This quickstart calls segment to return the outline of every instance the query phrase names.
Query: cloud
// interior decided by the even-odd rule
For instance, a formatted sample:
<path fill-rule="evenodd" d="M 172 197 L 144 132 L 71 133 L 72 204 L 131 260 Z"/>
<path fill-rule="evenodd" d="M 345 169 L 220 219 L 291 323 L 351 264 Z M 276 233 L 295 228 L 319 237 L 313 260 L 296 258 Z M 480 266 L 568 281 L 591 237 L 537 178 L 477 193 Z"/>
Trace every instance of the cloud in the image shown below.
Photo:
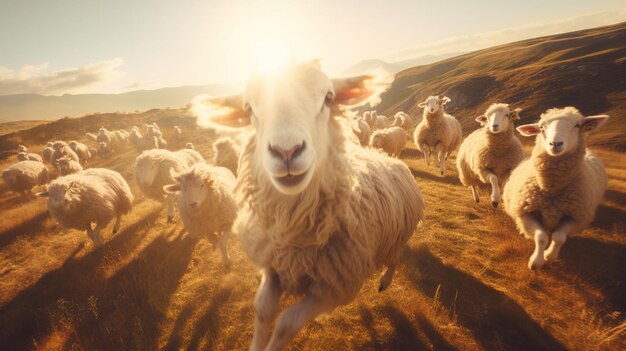
<path fill-rule="evenodd" d="M 0 66 L 0 95 L 31 93 L 47 95 L 61 94 L 71 92 L 80 91 L 85 88 L 114 80 L 121 77 L 124 74 L 116 69 L 125 62 L 120 57 L 115 59 L 102 61 L 75 68 L 69 68 L 52 72 L 48 72 L 48 64 L 46 63 L 39 65 L 26 65 L 17 70 L 13 70 Z"/>
<path fill-rule="evenodd" d="M 439 55 L 449 53 L 464 52 L 468 52 L 486 48 L 493 46 L 531 38 L 579 30 L 623 22 L 626 21 L 626 8 L 613 11 L 596 13 L 577 17 L 549 22 L 537 23 L 495 31 L 467 35 L 449 38 L 435 42 L 406 49 L 384 56 L 383 59 L 390 62 L 400 61 L 424 55 Z"/>

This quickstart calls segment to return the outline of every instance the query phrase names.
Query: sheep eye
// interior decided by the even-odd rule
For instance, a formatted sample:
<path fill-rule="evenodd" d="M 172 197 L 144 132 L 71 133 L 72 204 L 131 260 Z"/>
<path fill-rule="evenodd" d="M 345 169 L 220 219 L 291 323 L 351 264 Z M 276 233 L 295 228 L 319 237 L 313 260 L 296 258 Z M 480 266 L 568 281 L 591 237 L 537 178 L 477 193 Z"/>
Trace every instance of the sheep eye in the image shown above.
<path fill-rule="evenodd" d="M 322 108 L 326 107 L 330 107 L 331 104 L 334 97 L 332 93 L 330 92 L 328 92 L 325 97 L 323 106 L 322 107 Z"/>
<path fill-rule="evenodd" d="M 575 128 L 581 128 L 581 124 L 579 123 L 575 125 Z"/>

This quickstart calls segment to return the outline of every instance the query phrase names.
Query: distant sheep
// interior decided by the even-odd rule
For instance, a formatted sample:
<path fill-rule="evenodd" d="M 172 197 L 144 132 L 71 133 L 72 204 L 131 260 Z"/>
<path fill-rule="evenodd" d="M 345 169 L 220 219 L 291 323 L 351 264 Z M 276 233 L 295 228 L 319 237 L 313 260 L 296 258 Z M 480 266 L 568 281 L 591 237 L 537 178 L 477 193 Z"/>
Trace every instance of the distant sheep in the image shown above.
<path fill-rule="evenodd" d="M 408 136 L 407 132 L 402 127 L 393 127 L 389 128 L 374 131 L 371 136 L 369 145 L 374 148 L 379 149 L 391 156 L 398 158 L 400 155 L 406 144 Z"/>
<path fill-rule="evenodd" d="M 62 176 L 74 173 L 76 173 L 83 170 L 83 169 L 80 163 L 66 156 L 60 158 L 55 162 L 57 162 L 57 166 L 59 170 L 60 175 Z"/>
<path fill-rule="evenodd" d="M 28 148 L 26 146 L 22 145 L 18 145 L 17 149 L 17 153 L 21 153 L 22 152 L 26 153 L 28 152 Z"/>
<path fill-rule="evenodd" d="M 42 159 L 46 162 L 50 163 L 51 161 L 51 157 L 54 151 L 54 150 L 52 147 L 52 143 L 47 143 L 51 145 L 45 147 L 45 149 L 42 152 Z"/>
<path fill-rule="evenodd" d="M 21 194 L 26 198 L 30 198 L 32 195 L 31 190 L 34 186 L 46 184 L 49 179 L 49 172 L 45 165 L 41 162 L 28 160 L 18 162 L 6 169 L 2 173 L 2 177 L 10 190 Z"/>
<path fill-rule="evenodd" d="M 507 180 L 511 172 L 524 158 L 524 151 L 521 143 L 514 133 L 514 121 L 519 119 L 519 113 L 521 109 L 511 109 L 508 104 L 498 103 L 490 105 L 485 114 L 475 118 L 483 127 L 473 132 L 464 139 L 459 149 L 456 162 L 460 180 L 463 185 L 469 187 L 475 201 L 479 203 L 479 185 L 484 184 L 491 184 L 491 201 L 493 207 L 497 207 L 500 201 L 500 190 L 503 182 Z"/>
<path fill-rule="evenodd" d="M 242 146 L 241 145 L 239 140 L 235 138 L 231 137 L 223 137 L 218 139 L 214 142 L 212 146 L 214 154 L 213 162 L 217 166 L 224 167 L 230 170 L 233 174 L 237 175 L 238 164 Z"/>
<path fill-rule="evenodd" d="M 66 156 L 72 159 L 77 162 L 81 161 L 78 156 L 69 146 L 65 141 L 61 141 L 54 142 L 52 147 L 54 151 L 53 152 L 50 158 L 50 164 L 57 166 L 57 160 L 62 157 Z"/>
<path fill-rule="evenodd" d="M 436 96 L 431 96 L 417 106 L 424 108 L 423 117 L 422 121 L 416 126 L 414 133 L 414 141 L 419 151 L 423 153 L 427 165 L 429 165 L 431 152 L 435 154 L 441 175 L 443 175 L 445 170 L 445 162 L 449 156 L 461 143 L 462 133 L 461 127 L 458 121 L 451 115 L 444 112 L 444 106 L 452 100 L 447 97 L 440 98 Z"/>
<path fill-rule="evenodd" d="M 20 152 L 17 155 L 18 162 L 19 161 L 26 161 L 28 160 L 42 162 L 43 164 L 43 160 L 42 157 L 37 154 L 34 153 Z"/>
<path fill-rule="evenodd" d="M 68 145 L 77 155 L 79 158 L 80 163 L 86 164 L 92 157 L 91 153 L 89 149 L 85 144 L 75 141 L 70 141 Z"/>
<path fill-rule="evenodd" d="M 97 136 L 98 135 L 88 132 L 84 134 L 86 135 L 88 139 L 95 141 L 97 140 Z"/>
<path fill-rule="evenodd" d="M 144 152 L 136 158 L 134 175 L 139 188 L 148 196 L 158 201 L 162 201 L 166 200 L 167 206 L 168 224 L 173 221 L 175 199 L 174 195 L 165 193 L 163 187 L 175 182 L 171 173 L 180 173 L 197 163 L 205 163 L 202 157 L 196 150 L 185 149 L 174 152 L 160 149 L 153 149 Z"/>
<path fill-rule="evenodd" d="M 356 119 L 353 123 L 352 130 L 359 140 L 360 144 L 363 146 L 367 146 L 369 143 L 370 137 L 372 132 L 370 127 L 364 120 L 360 119 Z"/>
<path fill-rule="evenodd" d="M 528 136 L 537 135 L 531 158 L 520 163 L 512 172 L 503 192 L 503 202 L 506 212 L 515 222 L 519 231 L 528 238 L 534 238 L 535 249 L 528 263 L 529 268 L 534 269 L 540 268 L 546 260 L 553 261 L 558 259 L 560 250 L 569 234 L 582 231 L 592 222 L 597 208 L 607 187 L 607 176 L 605 168 L 601 160 L 586 148 L 586 136 L 604 124 L 609 117 L 605 115 L 584 117 L 574 106 L 561 109 L 551 109 L 542 114 L 538 123 L 519 126 L 518 131 L 523 135 Z M 551 238 L 550 246 L 546 249 Z"/>
<path fill-rule="evenodd" d="M 407 131 L 410 129 L 414 128 L 416 124 L 413 118 L 412 119 L 409 115 L 402 111 L 398 111 L 394 116 L 394 119 L 392 125 L 395 126 L 400 127 L 406 130 Z"/>
<path fill-rule="evenodd" d="M 227 242 L 230 235 L 232 225 L 237 215 L 237 208 L 233 193 L 235 182 L 235 176 L 228 169 L 221 167 L 216 167 L 202 163 L 194 165 L 189 169 L 173 176 L 176 183 L 164 187 L 164 191 L 170 194 L 177 194 L 177 204 L 181 218 L 187 231 L 192 235 L 197 237 L 206 236 L 213 246 L 219 246 L 222 256 L 222 260 L 225 266 L 230 266 L 231 261 L 227 251 Z"/>
<path fill-rule="evenodd" d="M 133 196 L 127 183 L 119 173 L 111 170 L 100 168 L 93 168 L 58 178 L 49 184 L 48 190 L 37 195 L 43 197 L 48 197 L 48 209 L 52 217 L 60 223 L 63 227 L 76 229 L 85 231 L 96 247 L 100 246 L 104 243 L 100 232 L 113 218 L 117 218 L 111 232 L 115 233 L 119 230 L 122 216 L 130 211 L 133 203 Z M 95 228 L 92 228 L 92 223 L 95 223 Z"/>

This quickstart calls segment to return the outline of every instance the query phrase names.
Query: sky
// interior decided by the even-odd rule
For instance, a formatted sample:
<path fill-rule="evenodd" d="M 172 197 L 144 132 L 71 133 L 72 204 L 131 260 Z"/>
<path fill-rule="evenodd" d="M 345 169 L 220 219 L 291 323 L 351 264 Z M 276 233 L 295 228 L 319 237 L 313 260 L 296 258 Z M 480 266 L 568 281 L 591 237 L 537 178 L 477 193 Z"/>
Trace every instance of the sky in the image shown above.
<path fill-rule="evenodd" d="M 403 0 L 367 1 L 357 0 L 277 1 L 119 0 L 96 1 L 84 0 L 0 0 L 0 95 L 23 93 L 58 95 L 66 93 L 114 93 L 171 86 L 223 83 L 239 83 L 245 81 L 264 54 L 262 49 L 275 47 L 267 43 L 286 46 L 298 60 L 313 58 L 321 59 L 323 68 L 331 75 L 338 75 L 346 68 L 365 59 L 376 58 L 395 61 L 427 55 L 470 51 L 522 39 L 626 21 L 626 6 L 622 0 L 553 0 L 495 1 L 475 0 L 431 1 Z"/>

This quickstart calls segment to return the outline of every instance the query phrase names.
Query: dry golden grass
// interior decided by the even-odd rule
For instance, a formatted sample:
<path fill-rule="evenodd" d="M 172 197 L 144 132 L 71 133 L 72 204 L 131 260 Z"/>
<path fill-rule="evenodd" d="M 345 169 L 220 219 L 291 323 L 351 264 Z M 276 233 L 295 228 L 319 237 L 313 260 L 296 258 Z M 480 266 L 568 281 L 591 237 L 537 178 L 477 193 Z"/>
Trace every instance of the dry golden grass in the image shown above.
<path fill-rule="evenodd" d="M 402 153 L 426 199 L 427 219 L 410 241 L 392 286 L 382 294 L 377 292 L 377 276 L 367 281 L 356 301 L 307 326 L 290 345 L 291 350 L 403 350 L 414 349 L 457 350 L 545 349 L 614 350 L 626 348 L 626 326 L 624 314 L 626 306 L 626 236 L 626 155 L 609 151 L 598 151 L 608 166 L 610 180 L 605 202 L 598 210 L 596 222 L 582 234 L 568 239 L 559 262 L 549 264 L 539 272 L 530 272 L 525 266 L 533 245 L 516 232 L 510 219 L 484 202 L 479 205 L 472 201 L 470 191 L 460 186 L 451 160 L 447 164 L 448 173 L 442 178 L 410 148 Z M 230 245 L 234 266 L 228 271 L 222 267 L 219 253 L 205 240 L 196 240 L 185 233 L 180 222 L 168 226 L 163 205 L 142 196 L 131 179 L 135 152 L 130 150 L 108 161 L 97 161 L 91 166 L 105 166 L 119 171 L 128 179 L 137 200 L 132 212 L 124 218 L 120 232 L 113 236 L 110 225 L 104 232 L 105 246 L 96 250 L 83 232 L 61 229 L 45 212 L 45 200 L 37 199 L 24 203 L 0 184 L 0 343 L 2 349 L 71 350 L 172 350 L 185 349 L 246 350 L 252 336 L 254 310 L 251 303 L 258 284 L 258 273 L 233 239 Z M 169 112 L 119 116 L 119 123 L 140 124 L 145 120 L 157 120 L 168 138 L 171 125 L 179 123 L 205 158 L 211 159 L 210 138 L 180 113 Z M 84 141 L 83 133 L 105 123 L 96 116 L 66 120 L 48 127 L 60 139 L 77 138 Z M 47 140 L 41 130 L 29 143 L 29 132 L 15 134 L 35 150 Z M 14 161 L 10 159 L 0 162 L 1 169 Z M 66 125 L 81 126 L 79 131 Z"/>

